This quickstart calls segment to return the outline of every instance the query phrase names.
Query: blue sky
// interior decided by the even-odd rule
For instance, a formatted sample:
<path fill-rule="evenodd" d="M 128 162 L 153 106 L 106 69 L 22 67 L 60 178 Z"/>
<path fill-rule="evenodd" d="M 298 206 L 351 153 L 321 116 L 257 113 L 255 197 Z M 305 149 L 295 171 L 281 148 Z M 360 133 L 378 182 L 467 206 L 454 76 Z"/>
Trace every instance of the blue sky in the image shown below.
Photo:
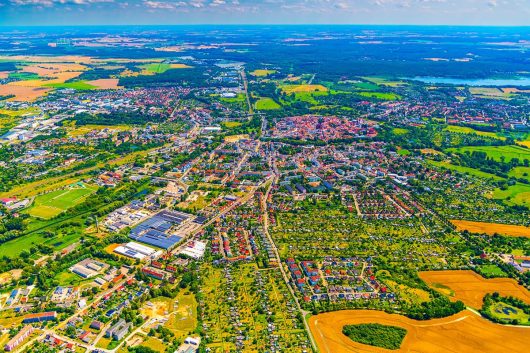
<path fill-rule="evenodd" d="M 0 0 L 0 25 L 87 25 L 110 24 L 215 24 L 294 23 L 383 24 L 511 25 L 530 25 L 530 0 L 336 0 L 264 0 L 260 1 L 248 0 Z"/>

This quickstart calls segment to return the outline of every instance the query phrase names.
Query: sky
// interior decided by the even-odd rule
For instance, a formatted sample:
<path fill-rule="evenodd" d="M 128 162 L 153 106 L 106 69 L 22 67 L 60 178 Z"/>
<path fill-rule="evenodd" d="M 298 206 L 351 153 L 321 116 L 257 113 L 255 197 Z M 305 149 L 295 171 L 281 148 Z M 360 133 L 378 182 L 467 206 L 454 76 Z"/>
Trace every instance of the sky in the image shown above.
<path fill-rule="evenodd" d="M 487 25 L 530 26 L 530 0 L 336 0 L 207 0 L 0 0 L 0 26 L 55 25 L 121 25 L 134 24 L 138 25 L 187 24 L 309 24 L 313 23 L 330 24 L 407 24 L 430 25 Z"/>

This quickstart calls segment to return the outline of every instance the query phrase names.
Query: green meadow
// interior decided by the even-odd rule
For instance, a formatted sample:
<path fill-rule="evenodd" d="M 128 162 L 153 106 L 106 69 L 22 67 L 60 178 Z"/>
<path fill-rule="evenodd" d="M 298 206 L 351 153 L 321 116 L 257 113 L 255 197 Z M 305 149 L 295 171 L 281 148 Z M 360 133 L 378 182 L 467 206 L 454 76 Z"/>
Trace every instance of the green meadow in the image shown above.
<path fill-rule="evenodd" d="M 519 146 L 508 145 L 510 146 L 469 146 L 457 148 L 450 148 L 446 150 L 450 152 L 463 153 L 476 151 L 485 152 L 489 158 L 491 158 L 497 161 L 502 161 L 502 157 L 504 157 L 504 161 L 507 162 L 514 158 L 518 158 L 521 162 L 525 159 L 530 159 L 530 149 Z"/>
<path fill-rule="evenodd" d="M 281 106 L 271 98 L 260 98 L 256 103 L 256 109 L 259 110 L 276 110 L 281 108 Z"/>
<path fill-rule="evenodd" d="M 98 87 L 89 84 L 84 81 L 74 81 L 76 82 L 55 83 L 44 84 L 43 86 L 45 87 L 49 87 L 59 89 L 65 89 L 86 90 L 92 90 L 97 88 Z"/>

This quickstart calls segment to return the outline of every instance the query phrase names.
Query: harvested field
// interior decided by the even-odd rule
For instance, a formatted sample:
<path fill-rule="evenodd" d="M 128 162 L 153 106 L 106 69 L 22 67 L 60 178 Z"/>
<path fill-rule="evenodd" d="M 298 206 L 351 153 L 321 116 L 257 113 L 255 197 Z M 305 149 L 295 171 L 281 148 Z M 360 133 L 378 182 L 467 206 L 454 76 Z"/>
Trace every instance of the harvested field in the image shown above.
<path fill-rule="evenodd" d="M 12 55 L 14 56 L 6 55 L 0 56 L 0 60 L 7 61 L 22 62 L 45 63 L 83 63 L 87 64 L 92 62 L 92 58 L 87 56 L 66 55 L 62 56 L 41 56 L 19 55 Z"/>
<path fill-rule="evenodd" d="M 508 352 L 524 352 L 527 348 L 528 329 L 517 327 L 508 327 L 492 323 L 466 310 L 460 313 L 446 318 L 423 321 L 413 320 L 400 315 L 368 310 L 344 310 L 346 311 L 331 312 L 312 316 L 309 320 L 309 325 L 320 351 L 324 353 L 373 352 L 379 353 L 390 352 L 452 352 L 456 353 L 477 352 L 487 353 Z M 342 333 L 342 326 L 363 323 L 377 323 L 385 325 L 404 327 L 408 332 L 399 350 L 389 350 L 370 346 L 354 342 Z"/>
<path fill-rule="evenodd" d="M 455 225 L 460 232 L 466 230 L 472 233 L 484 233 L 490 235 L 499 234 L 507 236 L 513 236 L 530 237 L 530 227 L 515 225 L 511 225 L 495 223 L 479 222 L 470 221 L 462 220 L 451 220 L 451 223 Z"/>
<path fill-rule="evenodd" d="M 51 90 L 50 88 L 40 87 L 27 87 L 23 86 L 15 85 L 16 82 L 12 82 L 8 84 L 0 85 L 0 96 L 14 95 L 15 97 L 8 99 L 14 101 L 33 101 L 43 96 Z"/>
<path fill-rule="evenodd" d="M 292 93 L 311 92 L 327 92 L 328 88 L 322 85 L 314 85 L 302 84 L 300 85 L 285 85 L 281 87 L 282 90 L 288 94 Z"/>
<path fill-rule="evenodd" d="M 120 87 L 118 85 L 119 79 L 99 79 L 97 80 L 87 81 L 86 83 L 93 86 L 97 87 L 99 89 L 116 89 Z"/>
<path fill-rule="evenodd" d="M 41 63 L 37 64 L 33 64 L 22 67 L 22 72 L 35 73 L 42 77 L 47 77 L 51 78 L 64 79 L 64 77 L 69 77 L 66 79 L 70 79 L 72 75 L 66 73 L 77 72 L 76 78 L 82 71 L 86 71 L 87 67 L 83 65 L 75 63 Z"/>
<path fill-rule="evenodd" d="M 471 270 L 450 270 L 446 271 L 428 271 L 419 273 L 419 277 L 424 281 L 432 288 L 446 295 L 455 300 L 460 300 L 469 306 L 479 310 L 483 304 L 483 298 L 486 294 L 497 292 L 503 296 L 512 296 L 520 299 L 529 304 L 530 304 L 530 292 L 518 284 L 515 280 L 507 278 L 500 278 L 486 279 Z"/>

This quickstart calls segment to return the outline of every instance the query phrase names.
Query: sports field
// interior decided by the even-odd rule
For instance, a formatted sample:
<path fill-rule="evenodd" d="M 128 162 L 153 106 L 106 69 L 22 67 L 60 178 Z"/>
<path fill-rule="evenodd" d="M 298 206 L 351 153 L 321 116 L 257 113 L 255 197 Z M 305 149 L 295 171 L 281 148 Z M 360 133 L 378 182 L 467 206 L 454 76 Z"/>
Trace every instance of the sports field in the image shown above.
<path fill-rule="evenodd" d="M 86 198 L 98 189 L 94 187 L 90 187 L 80 183 L 68 188 L 58 190 L 36 197 L 33 207 L 28 210 L 28 214 L 32 216 L 45 219 L 49 219 L 54 217 L 85 200 Z"/>
<path fill-rule="evenodd" d="M 400 315 L 371 310 L 346 310 L 344 311 L 330 312 L 313 316 L 309 320 L 309 325 L 321 353 L 330 353 L 369 352 L 373 353 L 394 352 L 436 353 L 441 352 L 467 353 L 476 352 L 488 353 L 509 352 L 526 352 L 529 330 L 524 328 L 504 326 L 492 323 L 467 310 L 446 318 L 423 321 L 413 320 Z M 343 325 L 377 323 L 385 325 L 401 327 L 408 330 L 399 350 L 388 350 L 354 342 L 342 333 Z"/>
<path fill-rule="evenodd" d="M 472 233 L 484 233 L 490 235 L 492 235 L 496 233 L 507 236 L 515 236 L 530 237 L 530 227 L 515 225 L 511 225 L 495 223 L 479 222 L 470 221 L 462 220 L 451 220 L 451 223 L 455 225 L 459 231 L 467 230 Z"/>
<path fill-rule="evenodd" d="M 497 292 L 503 296 L 512 296 L 520 299 L 529 304 L 530 304 L 530 292 L 516 282 L 515 280 L 507 278 L 500 278 L 486 279 L 474 272 L 469 270 L 449 270 L 445 271 L 432 271 L 420 272 L 418 276 L 432 288 L 449 297 L 454 300 L 461 300 L 465 304 L 476 309 L 480 309 L 483 304 L 483 298 L 486 294 Z"/>

